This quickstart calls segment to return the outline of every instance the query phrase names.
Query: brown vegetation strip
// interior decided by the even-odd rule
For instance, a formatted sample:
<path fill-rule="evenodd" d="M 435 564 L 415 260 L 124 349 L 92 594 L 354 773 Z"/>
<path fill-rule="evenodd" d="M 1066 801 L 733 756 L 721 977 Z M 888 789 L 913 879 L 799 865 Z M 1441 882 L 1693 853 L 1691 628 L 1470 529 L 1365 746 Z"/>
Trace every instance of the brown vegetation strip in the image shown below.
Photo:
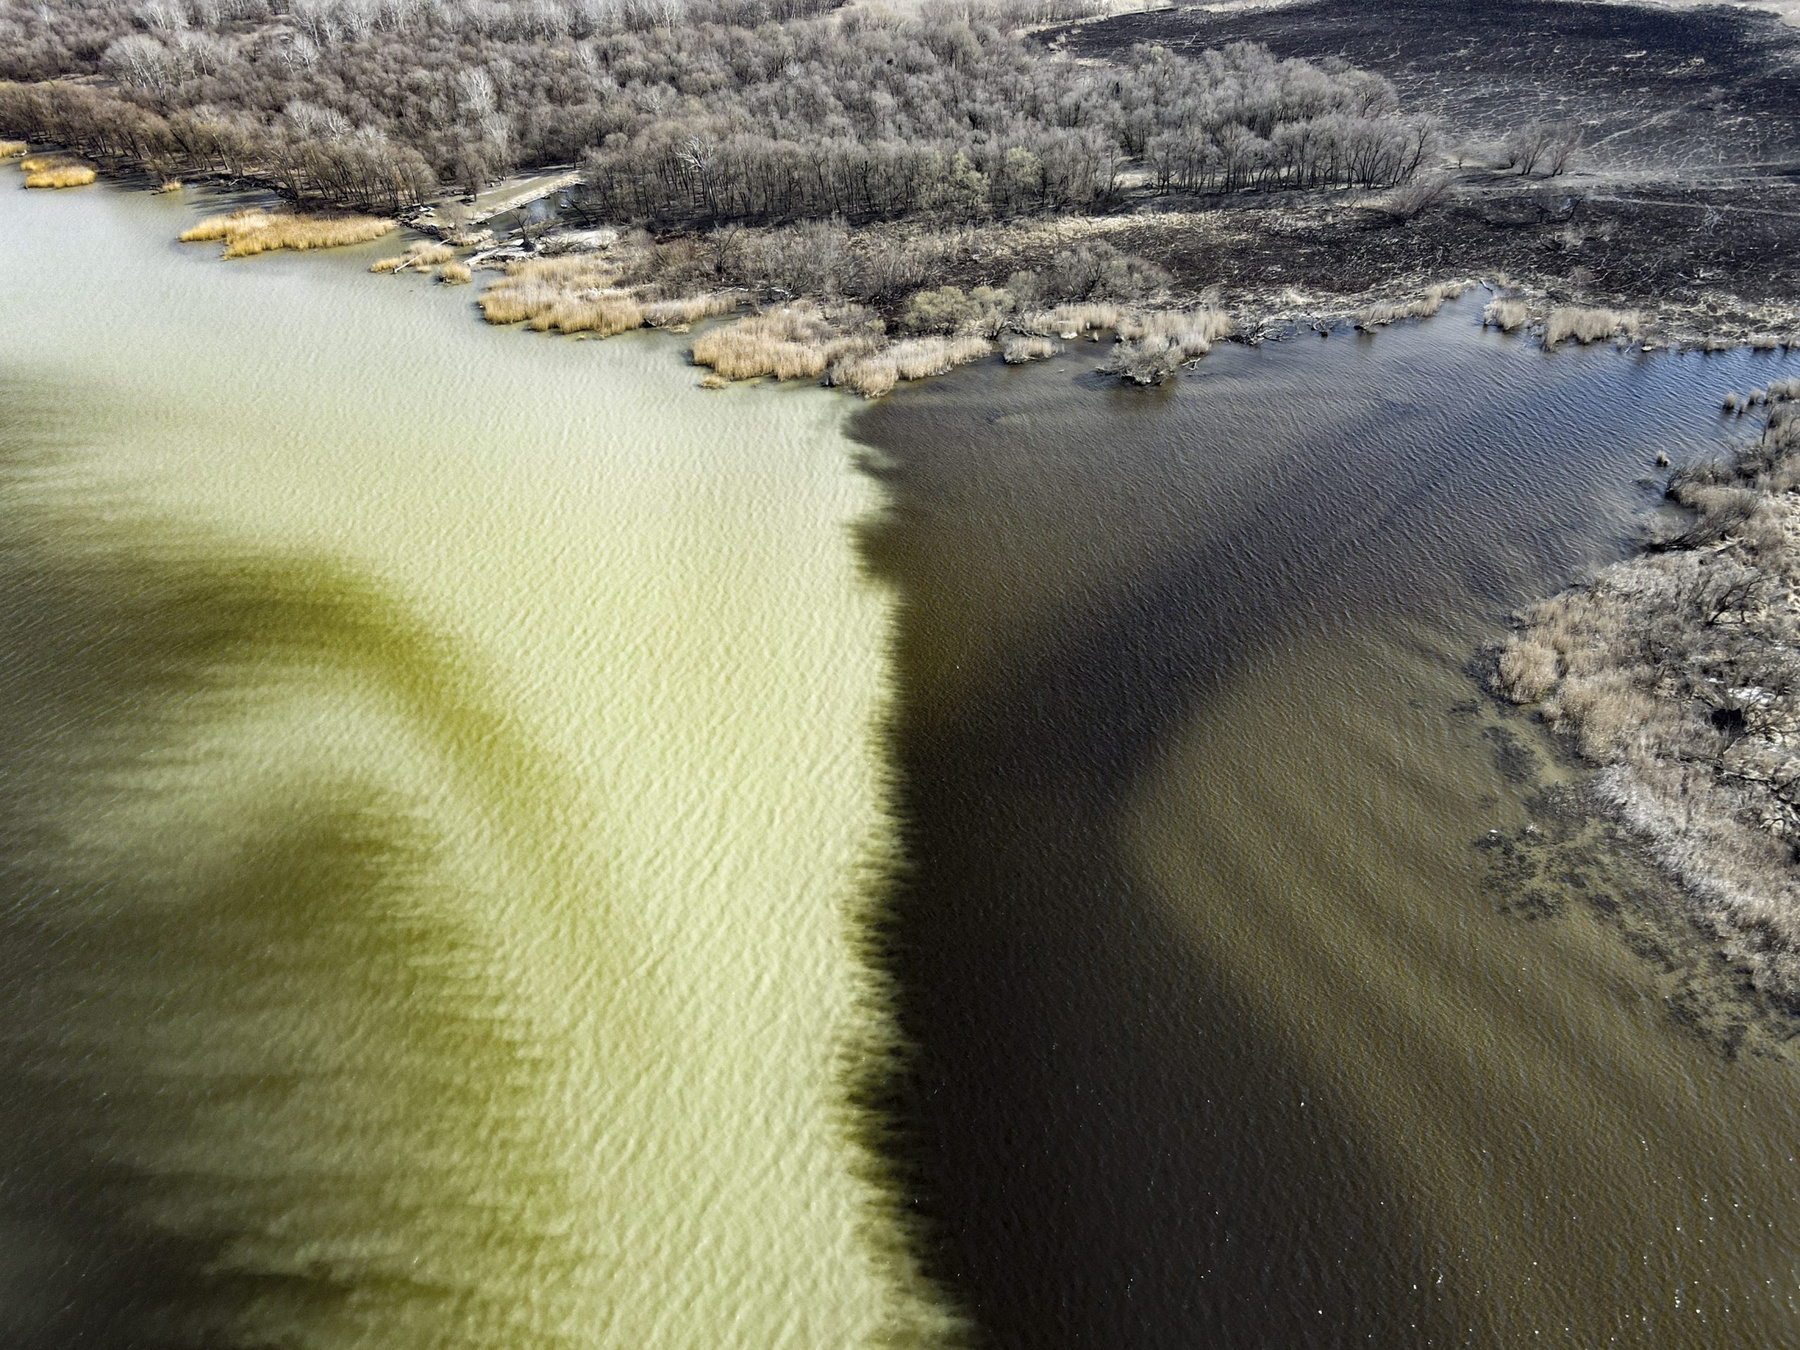
<path fill-rule="evenodd" d="M 345 246 L 376 239 L 398 228 L 394 220 L 364 216 L 324 216 L 271 212 L 254 208 L 208 217 L 179 236 L 182 242 L 224 241 L 223 257 L 229 259 L 284 249 L 307 250 Z"/>

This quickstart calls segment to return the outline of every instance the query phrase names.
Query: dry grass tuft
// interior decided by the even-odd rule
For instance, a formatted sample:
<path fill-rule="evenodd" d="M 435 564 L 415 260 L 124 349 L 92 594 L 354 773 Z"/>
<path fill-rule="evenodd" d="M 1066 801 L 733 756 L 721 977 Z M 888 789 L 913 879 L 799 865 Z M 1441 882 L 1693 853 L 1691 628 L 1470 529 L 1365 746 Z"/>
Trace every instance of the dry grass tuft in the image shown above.
<path fill-rule="evenodd" d="M 651 301 L 643 305 L 644 322 L 651 327 L 668 328 L 690 325 L 704 319 L 731 313 L 738 307 L 738 297 L 729 293 L 715 292 L 670 299 Z"/>
<path fill-rule="evenodd" d="M 223 257 L 229 259 L 286 249 L 302 251 L 351 245 L 381 237 L 398 227 L 394 220 L 364 216 L 323 216 L 271 212 L 254 207 L 206 218 L 179 236 L 182 242 L 224 241 Z"/>
<path fill-rule="evenodd" d="M 1638 311 L 1564 306 L 1552 310 L 1547 320 L 1544 338 L 1545 348 L 1551 348 L 1571 338 L 1584 345 L 1617 337 L 1634 338 L 1641 329 L 1641 316 Z"/>
<path fill-rule="evenodd" d="M 414 242 L 403 254 L 380 260 L 370 266 L 370 272 L 388 274 L 411 270 L 422 272 L 455 259 L 455 250 L 446 244 L 434 240 Z"/>
<path fill-rule="evenodd" d="M 917 380 L 945 373 L 956 366 L 982 359 L 992 351 L 992 345 L 987 339 L 972 335 L 930 336 L 905 339 L 868 354 L 844 357 L 834 362 L 830 369 L 830 384 L 853 389 L 867 397 L 879 397 L 891 391 L 900 380 Z"/>
<path fill-rule="evenodd" d="M 0 161 L 24 155 L 28 149 L 28 145 L 25 141 L 13 140 L 0 140 Z"/>
<path fill-rule="evenodd" d="M 622 273 L 615 263 L 590 255 L 530 259 L 510 265 L 504 277 L 485 290 L 478 301 L 488 322 L 498 324 L 525 322 L 536 331 L 591 332 L 608 336 L 642 326 L 643 314 L 635 299 L 618 285 Z"/>
<path fill-rule="evenodd" d="M 1207 355 L 1214 342 L 1233 336 L 1238 331 L 1235 319 L 1226 312 L 1210 307 L 1183 312 L 1159 312 L 1145 316 L 1131 315 L 1122 320 L 1116 328 L 1120 340 L 1103 368 L 1131 382 L 1148 385 L 1161 382 L 1183 365 Z"/>
<path fill-rule="evenodd" d="M 693 359 L 729 380 L 774 376 L 779 379 L 818 379 L 837 363 L 872 353 L 877 347 L 876 333 L 865 322 L 853 324 L 860 314 L 828 316 L 811 302 L 800 302 L 746 317 L 703 334 L 694 342 Z"/>
<path fill-rule="evenodd" d="M 445 262 L 437 268 L 436 278 L 440 283 L 455 285 L 468 284 L 472 278 L 472 271 L 467 264 L 460 262 Z"/>
<path fill-rule="evenodd" d="M 23 185 L 29 189 L 60 189 L 90 185 L 97 180 L 97 171 L 90 165 L 65 162 L 27 172 Z"/>
<path fill-rule="evenodd" d="M 1353 316 L 1354 327 L 1368 331 L 1402 320 L 1427 318 L 1436 315 L 1447 300 L 1455 299 L 1474 287 L 1475 283 L 1470 281 L 1435 284 L 1409 300 L 1375 302 Z"/>
<path fill-rule="evenodd" d="M 1129 313 L 1122 305 L 1091 302 L 1059 305 L 1052 309 L 1036 311 L 1020 317 L 1016 326 L 1026 333 L 1058 336 L 1065 340 L 1072 340 L 1087 333 L 1117 329 Z"/>
<path fill-rule="evenodd" d="M 182 192 L 185 186 L 181 179 L 170 178 L 164 180 L 152 190 L 153 194 L 160 195 Z"/>
<path fill-rule="evenodd" d="M 1034 360 L 1049 359 L 1062 351 L 1060 344 L 1046 337 L 1021 334 L 1007 334 L 1002 339 L 1002 358 L 1006 364 L 1023 364 Z"/>
<path fill-rule="evenodd" d="M 1504 333 L 1516 332 L 1528 322 L 1529 312 L 1524 300 L 1514 297 L 1501 297 L 1489 302 L 1483 309 L 1483 327 L 1491 326 Z"/>

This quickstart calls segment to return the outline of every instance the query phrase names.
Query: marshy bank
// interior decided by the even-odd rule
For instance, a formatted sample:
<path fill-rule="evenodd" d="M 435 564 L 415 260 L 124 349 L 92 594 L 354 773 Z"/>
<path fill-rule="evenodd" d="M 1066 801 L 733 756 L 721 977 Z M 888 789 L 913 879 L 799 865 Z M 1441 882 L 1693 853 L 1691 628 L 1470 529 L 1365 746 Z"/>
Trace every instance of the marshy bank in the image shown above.
<path fill-rule="evenodd" d="M 1686 516 L 1660 526 L 1663 537 L 1643 556 L 1612 566 L 1586 585 L 1530 607 L 1497 659 L 1498 688 L 1570 736 L 1585 760 L 1599 768 L 1597 791 L 1685 884 L 1695 913 L 1759 985 L 1800 1012 L 1800 626 L 1800 385 L 1779 378 L 1746 394 L 1732 391 L 1721 402 L 1726 415 L 1756 424 L 1726 458 L 1686 463 L 1672 476 L 1667 495 Z"/>

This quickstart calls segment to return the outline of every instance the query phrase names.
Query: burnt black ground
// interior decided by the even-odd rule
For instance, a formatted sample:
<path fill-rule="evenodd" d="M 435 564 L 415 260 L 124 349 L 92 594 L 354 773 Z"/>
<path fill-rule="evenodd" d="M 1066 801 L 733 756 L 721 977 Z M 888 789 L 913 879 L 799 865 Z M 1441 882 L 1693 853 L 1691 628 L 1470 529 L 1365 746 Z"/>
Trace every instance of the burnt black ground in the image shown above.
<path fill-rule="evenodd" d="M 1108 236 L 1115 244 L 1160 261 L 1189 289 L 1216 284 L 1250 299 L 1290 287 L 1336 294 L 1405 286 L 1455 274 L 1507 274 L 1556 300 L 1639 304 L 1679 317 L 1685 333 L 1743 335 L 1770 321 L 1764 308 L 1792 309 L 1800 282 L 1800 32 L 1761 12 L 1721 8 L 1680 11 L 1548 0 L 1391 0 L 1355 5 L 1325 2 L 1218 15 L 1194 8 L 1125 15 L 1045 31 L 1040 39 L 1080 57 L 1117 58 L 1141 42 L 1194 51 L 1245 39 L 1264 43 L 1281 56 L 1347 60 L 1393 79 L 1405 103 L 1441 117 L 1454 199 L 1404 223 L 1370 206 L 1366 194 L 1275 194 L 1229 199 L 1143 199 L 1144 226 Z M 1550 179 L 1497 170 L 1497 145 L 1507 132 L 1533 119 L 1574 120 L 1583 125 L 1584 147 L 1572 173 Z M 1187 213 L 1180 225 L 1154 217 L 1172 210 Z"/>

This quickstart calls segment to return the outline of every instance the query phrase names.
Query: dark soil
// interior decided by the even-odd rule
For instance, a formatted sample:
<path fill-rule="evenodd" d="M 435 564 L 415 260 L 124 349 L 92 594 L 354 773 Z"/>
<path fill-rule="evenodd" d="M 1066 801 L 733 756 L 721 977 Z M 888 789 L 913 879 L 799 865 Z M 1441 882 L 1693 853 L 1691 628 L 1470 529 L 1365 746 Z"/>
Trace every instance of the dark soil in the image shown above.
<path fill-rule="evenodd" d="M 1339 295 L 1405 287 L 1439 277 L 1504 273 L 1553 301 L 1642 305 L 1668 322 L 1672 337 L 1737 337 L 1792 318 L 1800 283 L 1800 32 L 1764 13 L 1730 9 L 1676 11 L 1551 0 L 1387 0 L 1351 6 L 1333 1 L 1218 15 L 1192 8 L 1120 16 L 1047 30 L 1040 39 L 1079 56 L 1112 57 L 1144 42 L 1195 49 L 1254 39 L 1287 56 L 1344 59 L 1390 77 L 1409 106 L 1427 108 L 1445 121 L 1445 170 L 1456 178 L 1449 201 L 1403 222 L 1361 195 L 1318 194 L 1189 201 L 1146 198 L 1135 204 L 1143 223 L 1108 232 L 1110 242 L 1167 266 L 1185 289 L 1220 284 L 1234 298 L 1272 297 L 1287 288 Z M 1507 132 L 1533 119 L 1576 120 L 1585 144 L 1572 172 L 1555 178 L 1527 178 L 1500 168 L 1499 144 Z"/>

